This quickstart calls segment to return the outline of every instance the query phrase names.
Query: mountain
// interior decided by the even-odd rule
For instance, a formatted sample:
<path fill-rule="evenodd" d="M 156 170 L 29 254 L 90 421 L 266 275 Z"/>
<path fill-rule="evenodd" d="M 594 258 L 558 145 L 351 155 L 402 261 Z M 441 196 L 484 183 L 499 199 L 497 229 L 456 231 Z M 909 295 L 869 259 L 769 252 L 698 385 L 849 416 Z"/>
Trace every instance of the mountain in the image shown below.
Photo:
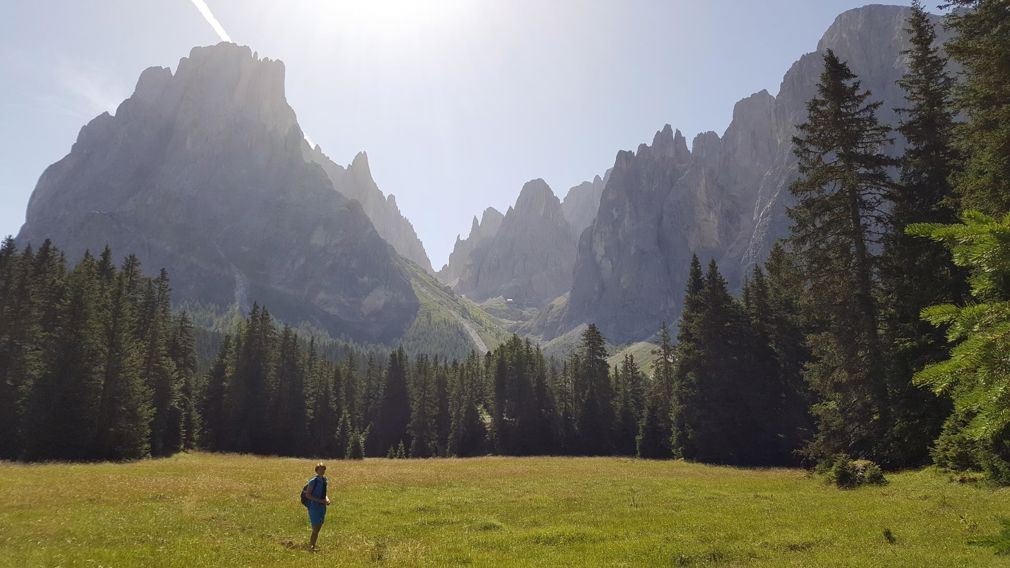
<path fill-rule="evenodd" d="M 896 83 L 906 70 L 902 51 L 908 46 L 904 30 L 908 7 L 871 5 L 842 13 L 824 34 L 815 51 L 802 56 L 786 73 L 777 96 L 761 91 L 735 104 L 732 122 L 721 137 L 712 131 L 697 135 L 689 150 L 685 139 L 668 125 L 657 133 L 651 145 L 642 145 L 634 152 L 620 151 L 601 196 L 595 221 L 580 236 L 571 292 L 551 303 L 526 329 L 544 337 L 557 337 L 585 323 L 596 322 L 608 339 L 621 343 L 651 337 L 663 321 L 677 322 L 691 254 L 697 254 L 704 262 L 715 258 L 732 287 L 738 287 L 746 270 L 764 259 L 774 242 L 788 234 L 789 224 L 785 211 L 793 201 L 787 187 L 797 178 L 796 160 L 792 153 L 792 137 L 806 116 L 806 102 L 814 95 L 825 51 L 831 49 L 850 65 L 876 100 L 884 101 L 878 118 L 894 126 L 898 120 L 893 109 L 904 105 L 903 93 Z M 903 149 L 900 141 L 889 150 L 896 155 Z M 940 26 L 940 41 L 946 39 Z"/>
<path fill-rule="evenodd" d="M 574 234 L 562 211 L 561 203 L 547 184 L 541 178 L 526 183 L 522 189 L 514 207 L 510 207 L 502 220 L 497 220 L 495 212 L 486 211 L 481 224 L 474 223 L 467 241 L 458 241 L 449 265 L 442 273 L 445 278 L 455 277 L 453 289 L 471 299 L 480 302 L 499 297 L 522 306 L 540 306 L 569 289 L 576 251 Z"/>
<path fill-rule="evenodd" d="M 142 73 L 132 96 L 119 106 L 114 116 L 104 113 L 83 127 L 68 155 L 45 170 L 32 195 L 18 242 L 37 244 L 49 237 L 73 259 L 87 249 L 98 251 L 108 243 L 116 255 L 137 254 L 149 270 L 167 267 L 172 279 L 174 299 L 221 306 L 259 302 L 284 321 L 317 325 L 332 335 L 367 341 L 392 341 L 404 334 L 420 309 L 409 269 L 375 228 L 361 204 L 336 191 L 325 169 L 304 159 L 305 138 L 285 97 L 284 64 L 254 55 L 249 48 L 223 42 L 215 46 L 194 48 L 173 73 L 169 68 L 151 67 Z M 367 176 L 367 164 L 358 170 L 351 165 L 359 182 Z"/>
<path fill-rule="evenodd" d="M 604 189 L 613 169 L 608 169 L 602 178 L 598 175 L 591 181 L 584 182 L 574 187 L 570 188 L 562 202 L 563 213 L 573 230 L 574 235 L 578 238 L 585 229 L 595 220 Z"/>
<path fill-rule="evenodd" d="M 401 213 L 392 194 L 387 197 L 378 187 L 371 174 L 367 154 L 363 152 L 358 153 L 350 165 L 346 168 L 337 164 L 324 154 L 318 145 L 310 149 L 306 142 L 304 150 L 307 159 L 321 166 L 329 178 L 335 189 L 345 196 L 360 203 L 381 237 L 389 243 L 403 257 L 415 263 L 430 273 L 433 271 L 429 258 L 411 223 Z"/>
<path fill-rule="evenodd" d="M 455 287 L 463 276 L 471 274 L 474 269 L 474 251 L 479 249 L 493 238 L 501 226 L 504 215 L 492 207 L 488 207 L 483 213 L 480 220 L 473 218 L 470 232 L 466 239 L 461 239 L 458 234 L 453 250 L 450 254 L 447 264 L 441 269 L 437 275 L 440 280 L 451 287 Z"/>

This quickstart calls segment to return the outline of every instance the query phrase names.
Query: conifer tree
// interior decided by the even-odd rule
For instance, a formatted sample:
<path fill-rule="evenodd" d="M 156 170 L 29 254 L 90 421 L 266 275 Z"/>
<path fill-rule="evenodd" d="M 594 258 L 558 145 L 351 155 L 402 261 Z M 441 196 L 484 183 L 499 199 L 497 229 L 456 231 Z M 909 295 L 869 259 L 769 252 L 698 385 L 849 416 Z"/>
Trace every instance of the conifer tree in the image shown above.
<path fill-rule="evenodd" d="M 975 300 L 962 307 L 946 304 L 929 307 L 922 314 L 934 325 L 948 327 L 948 338 L 956 343 L 948 359 L 928 365 L 915 376 L 915 381 L 953 399 L 955 410 L 934 450 L 934 456 L 941 466 L 954 468 L 981 467 L 998 483 L 1010 485 L 1010 391 L 1007 387 L 1007 353 L 1010 349 L 1010 301 L 1005 300 L 1010 274 L 1010 212 L 999 219 L 975 211 L 963 215 L 962 223 L 953 225 L 921 224 L 908 227 L 911 233 L 943 242 L 950 248 L 957 264 L 970 270 L 971 294 Z M 961 460 L 955 459 L 959 453 L 964 456 Z"/>
<path fill-rule="evenodd" d="M 435 378 L 435 397 L 437 410 L 436 425 L 437 455 L 443 457 L 448 456 L 448 446 L 452 420 L 450 408 L 449 370 L 444 363 L 440 365 L 436 361 Z"/>
<path fill-rule="evenodd" d="M 463 364 L 458 366 L 457 370 L 453 375 L 454 379 L 452 421 L 448 451 L 449 455 L 462 457 L 479 455 L 484 451 L 487 434 L 485 426 L 481 419 L 479 406 L 480 402 L 478 384 L 481 379 L 481 363 L 476 353 L 472 351 Z"/>
<path fill-rule="evenodd" d="M 179 405 L 180 390 L 174 365 L 168 350 L 170 335 L 170 323 L 169 292 L 167 275 L 163 269 L 160 275 L 155 281 L 148 281 L 143 302 L 143 311 L 140 319 L 147 325 L 144 331 L 144 353 L 141 373 L 152 394 L 153 413 L 150 448 L 152 456 L 166 456 L 180 450 L 182 446 L 182 415 Z"/>
<path fill-rule="evenodd" d="M 410 421 L 408 431 L 410 433 L 411 443 L 409 448 L 410 456 L 416 458 L 425 458 L 437 455 L 437 424 L 438 404 L 432 366 L 427 357 L 422 355 L 417 357 L 412 384 Z"/>
<path fill-rule="evenodd" d="M 963 79 L 955 91 L 955 107 L 967 118 L 957 129 L 957 147 L 965 158 L 963 167 L 955 170 L 953 182 L 963 210 L 976 210 L 996 216 L 1010 211 L 1010 101 L 1010 29 L 1006 0 L 949 0 L 948 5 L 957 8 L 948 15 L 948 24 L 955 33 L 944 49 L 964 68 Z"/>
<path fill-rule="evenodd" d="M 391 353 L 386 371 L 386 378 L 373 427 L 373 432 L 368 441 L 372 448 L 368 455 L 377 456 L 384 455 L 384 450 L 404 444 L 411 415 L 410 400 L 407 383 L 407 356 L 401 347 Z"/>
<path fill-rule="evenodd" d="M 673 397 L 675 378 L 675 354 L 667 324 L 663 321 L 659 333 L 659 346 L 651 383 L 647 386 L 647 394 L 641 423 L 636 441 L 638 458 L 669 459 L 673 457 L 672 443 L 672 421 Z M 696 257 L 692 260 L 690 282 L 696 278 L 700 280 L 700 266 Z"/>
<path fill-rule="evenodd" d="M 886 170 L 895 162 L 881 153 L 881 147 L 890 142 L 888 127 L 880 124 L 875 115 L 880 102 L 867 102 L 870 96 L 847 66 L 829 49 L 824 56 L 825 67 L 817 87 L 817 94 L 807 105 L 808 121 L 798 126 L 800 135 L 794 138 L 794 151 L 799 160 L 800 177 L 790 188 L 798 203 L 787 212 L 793 221 L 790 243 L 803 266 L 813 314 L 817 317 L 815 332 L 808 337 L 813 357 L 804 376 L 821 400 L 812 409 L 818 425 L 817 433 L 805 452 L 815 460 L 841 453 L 878 460 L 889 421 L 882 348 L 878 330 L 878 310 L 876 302 L 877 260 L 873 252 L 883 228 L 887 226 L 888 199 L 893 185 Z"/>
<path fill-rule="evenodd" d="M 107 314 L 102 323 L 102 334 L 104 342 L 103 375 L 95 444 L 93 458 L 110 460 L 138 459 L 148 454 L 150 441 L 150 424 L 152 417 L 150 402 L 151 394 L 140 375 L 141 353 L 133 329 L 136 324 L 136 307 L 129 296 L 128 283 L 123 273 L 110 272 L 106 265 L 99 271 L 107 273 L 102 277 L 113 279 Z M 103 253 L 103 263 L 107 259 Z"/>
<path fill-rule="evenodd" d="M 909 70 L 899 82 L 905 93 L 907 108 L 901 109 L 900 131 L 908 145 L 901 161 L 901 177 L 894 193 L 894 207 L 881 261 L 882 283 L 881 316 L 884 340 L 887 347 L 886 370 L 891 421 L 886 450 L 888 464 L 897 467 L 920 465 L 928 461 L 928 447 L 939 433 L 941 425 L 949 411 L 949 404 L 927 390 L 913 387 L 912 374 L 924 366 L 945 359 L 949 349 L 942 330 L 931 326 L 919 317 L 921 310 L 929 305 L 956 302 L 966 295 L 965 276 L 953 263 L 949 251 L 939 243 L 905 234 L 906 226 L 915 223 L 952 223 L 956 221 L 950 178 L 958 158 L 952 147 L 954 119 L 949 100 L 953 81 L 946 71 L 946 61 L 935 41 L 935 32 L 929 16 L 919 2 L 914 2 L 906 29 L 911 46 L 904 54 L 909 58 Z"/>
<path fill-rule="evenodd" d="M 88 253 L 68 277 L 65 303 L 55 309 L 61 314 L 54 317 L 54 327 L 49 327 L 52 343 L 46 353 L 47 359 L 45 369 L 32 390 L 27 431 L 29 437 L 26 455 L 31 459 L 57 459 L 82 460 L 90 458 L 96 433 L 101 395 L 103 354 L 102 350 L 100 321 L 97 313 L 97 284 L 96 261 Z"/>
<path fill-rule="evenodd" d="M 618 411 L 618 425 L 615 440 L 615 448 L 618 453 L 624 455 L 636 455 L 637 451 L 636 439 L 639 433 L 640 424 L 643 418 L 645 402 L 645 384 L 643 375 L 632 355 L 628 353 L 624 357 L 620 366 L 614 368 L 614 372 Z"/>
<path fill-rule="evenodd" d="M 280 339 L 276 375 L 276 388 L 273 407 L 271 414 L 274 422 L 275 452 L 281 455 L 303 455 L 306 449 L 305 445 L 308 435 L 308 425 L 307 404 L 305 395 L 306 387 L 305 370 L 302 360 L 302 355 L 294 331 L 288 326 L 284 326 Z M 342 445 L 337 448 L 346 447 Z"/>
<path fill-rule="evenodd" d="M 609 455 L 613 450 L 613 437 L 615 424 L 613 391 L 610 379 L 605 340 L 595 324 L 590 324 L 583 333 L 579 354 L 580 362 L 579 372 L 585 384 L 585 393 L 579 410 L 578 423 L 578 431 L 582 446 L 582 453 L 586 455 Z"/>
<path fill-rule="evenodd" d="M 192 322 L 188 314 L 184 312 L 175 319 L 169 342 L 168 352 L 174 366 L 179 393 L 178 405 L 182 424 L 181 449 L 191 450 L 196 448 L 200 436 L 201 420 L 198 408 L 198 393 L 200 389 L 198 384 L 196 350 Z"/>
<path fill-rule="evenodd" d="M 226 402 L 226 392 L 228 388 L 228 380 L 231 373 L 231 362 L 233 357 L 232 336 L 226 334 L 215 360 L 207 374 L 206 386 L 200 407 L 203 426 L 200 436 L 202 446 L 213 451 L 223 451 L 229 447 L 226 438 L 227 428 L 225 420 Z"/>

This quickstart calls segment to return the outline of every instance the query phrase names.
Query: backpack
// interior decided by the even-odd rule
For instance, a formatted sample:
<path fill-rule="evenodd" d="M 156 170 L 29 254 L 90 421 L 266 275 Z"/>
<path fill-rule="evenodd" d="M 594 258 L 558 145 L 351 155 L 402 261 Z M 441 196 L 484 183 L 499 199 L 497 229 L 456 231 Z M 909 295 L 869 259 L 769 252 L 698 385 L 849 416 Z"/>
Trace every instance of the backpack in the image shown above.
<path fill-rule="evenodd" d="M 309 507 L 312 502 L 306 498 L 305 493 L 307 491 L 314 495 L 316 486 L 312 483 L 321 478 L 315 477 L 307 482 L 303 488 L 299 496 L 301 504 L 307 508 Z M 324 490 L 321 498 L 325 498 L 326 492 L 325 480 L 323 483 Z"/>

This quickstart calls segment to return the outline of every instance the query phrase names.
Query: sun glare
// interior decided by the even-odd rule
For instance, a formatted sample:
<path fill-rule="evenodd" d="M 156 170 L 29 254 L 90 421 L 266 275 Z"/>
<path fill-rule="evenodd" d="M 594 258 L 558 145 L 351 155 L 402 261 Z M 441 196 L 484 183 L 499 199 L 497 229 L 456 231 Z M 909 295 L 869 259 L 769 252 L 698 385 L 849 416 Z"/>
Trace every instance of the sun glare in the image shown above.
<path fill-rule="evenodd" d="M 358 36 L 364 36 L 381 43 L 396 43 L 409 40 L 432 31 L 459 24 L 470 3 L 454 1 L 382 0 L 318 0 L 311 3 L 318 12 L 314 20 L 318 28 L 338 30 Z"/>

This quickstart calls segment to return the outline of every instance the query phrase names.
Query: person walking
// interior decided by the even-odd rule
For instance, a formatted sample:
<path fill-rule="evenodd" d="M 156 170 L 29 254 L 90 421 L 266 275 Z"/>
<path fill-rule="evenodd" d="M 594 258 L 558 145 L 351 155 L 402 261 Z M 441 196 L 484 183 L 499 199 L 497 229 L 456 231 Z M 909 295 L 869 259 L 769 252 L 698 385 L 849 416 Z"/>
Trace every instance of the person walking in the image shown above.
<path fill-rule="evenodd" d="M 315 466 L 315 476 L 308 481 L 303 490 L 302 502 L 307 506 L 310 523 L 312 530 L 310 540 L 310 550 L 315 551 L 318 535 L 324 521 L 327 507 L 330 503 L 327 493 L 327 480 L 325 476 L 326 468 L 325 464 L 321 462 Z"/>

